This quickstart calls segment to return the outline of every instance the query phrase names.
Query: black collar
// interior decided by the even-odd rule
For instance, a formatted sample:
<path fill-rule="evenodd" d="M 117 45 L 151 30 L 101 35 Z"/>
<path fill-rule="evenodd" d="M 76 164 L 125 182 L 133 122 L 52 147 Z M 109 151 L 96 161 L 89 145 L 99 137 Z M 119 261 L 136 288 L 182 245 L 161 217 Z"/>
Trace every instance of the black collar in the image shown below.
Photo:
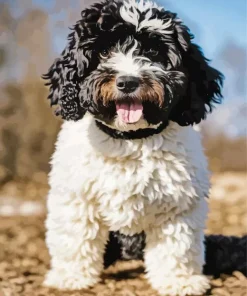
<path fill-rule="evenodd" d="M 96 124 L 98 128 L 113 138 L 118 139 L 131 139 L 129 140 L 135 139 L 139 139 L 146 138 L 155 134 L 159 134 L 161 132 L 167 127 L 168 123 L 169 122 L 163 122 L 156 128 L 150 128 L 140 129 L 135 131 L 131 130 L 132 131 L 127 131 L 123 132 L 109 127 L 105 125 L 101 122 L 97 120 L 96 119 Z"/>

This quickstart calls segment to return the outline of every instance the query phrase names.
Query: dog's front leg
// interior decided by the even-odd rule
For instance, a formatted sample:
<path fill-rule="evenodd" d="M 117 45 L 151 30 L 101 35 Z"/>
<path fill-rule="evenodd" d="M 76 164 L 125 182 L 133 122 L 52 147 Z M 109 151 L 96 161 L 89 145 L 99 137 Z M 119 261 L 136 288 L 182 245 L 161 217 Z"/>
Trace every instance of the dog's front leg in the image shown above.
<path fill-rule="evenodd" d="M 67 198 L 57 194 L 50 193 L 48 200 L 48 215 L 46 223 L 47 228 L 46 241 L 51 257 L 51 268 L 45 277 L 44 285 L 61 289 L 69 289 L 69 290 L 86 288 L 91 286 L 98 282 L 103 268 L 103 258 L 105 246 L 108 238 L 108 231 L 100 220 L 95 204 L 92 200 L 83 199 L 76 197 L 76 194 L 72 193 Z"/>
<path fill-rule="evenodd" d="M 147 273 L 147 277 L 153 288 L 157 290 L 162 295 L 177 295 L 181 296 L 190 295 L 203 295 L 209 287 L 209 280 L 202 274 L 202 270 L 204 262 L 204 246 L 203 242 L 204 236 L 203 230 L 204 226 L 204 214 L 198 209 L 187 216 L 181 216 L 169 222 L 162 226 L 157 227 L 146 232 L 146 245 L 144 258 Z"/>

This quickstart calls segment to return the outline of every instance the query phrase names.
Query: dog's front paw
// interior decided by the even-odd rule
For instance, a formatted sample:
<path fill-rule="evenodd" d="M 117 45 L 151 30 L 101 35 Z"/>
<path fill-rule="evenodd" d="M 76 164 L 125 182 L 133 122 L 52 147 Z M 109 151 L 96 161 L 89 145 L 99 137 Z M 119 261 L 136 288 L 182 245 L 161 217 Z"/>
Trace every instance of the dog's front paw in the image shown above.
<path fill-rule="evenodd" d="M 195 295 L 204 295 L 206 291 L 210 288 L 209 280 L 205 276 L 201 275 L 190 275 L 192 276 L 184 277 L 168 277 L 164 279 L 162 283 L 153 283 L 153 287 L 160 293 L 160 295 L 178 296 Z"/>
<path fill-rule="evenodd" d="M 99 278 L 95 277 L 96 278 L 91 278 L 87 277 L 81 273 L 71 273 L 68 271 L 54 270 L 50 270 L 46 275 L 43 285 L 47 287 L 50 287 L 62 290 L 75 290 L 88 288 L 92 286 L 98 282 Z"/>

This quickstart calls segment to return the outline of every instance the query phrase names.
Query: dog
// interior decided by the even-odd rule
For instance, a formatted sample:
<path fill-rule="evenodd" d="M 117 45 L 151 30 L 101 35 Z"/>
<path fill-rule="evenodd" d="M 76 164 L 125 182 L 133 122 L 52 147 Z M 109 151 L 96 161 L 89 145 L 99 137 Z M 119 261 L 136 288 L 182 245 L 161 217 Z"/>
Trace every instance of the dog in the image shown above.
<path fill-rule="evenodd" d="M 43 78 L 48 80 L 50 104 L 57 106 L 55 113 L 65 120 L 60 131 L 51 163 L 52 168 L 49 177 L 50 190 L 47 205 L 48 209 L 46 241 L 51 257 L 51 267 L 46 276 L 44 285 L 61 289 L 80 289 L 93 286 L 99 281 L 104 265 L 104 254 L 110 231 L 129 237 L 145 233 L 144 264 L 148 281 L 160 295 L 201 295 L 209 288 L 209 280 L 202 273 L 204 262 L 204 231 L 208 208 L 207 201 L 210 185 L 206 158 L 202 147 L 200 133 L 193 128 L 211 112 L 215 103 L 221 103 L 223 75 L 211 66 L 199 46 L 193 43 L 193 37 L 188 28 L 175 14 L 149 1 L 121 0 L 105 0 L 82 11 L 80 20 L 76 23 L 68 37 L 68 43 L 61 55 L 53 64 Z"/>

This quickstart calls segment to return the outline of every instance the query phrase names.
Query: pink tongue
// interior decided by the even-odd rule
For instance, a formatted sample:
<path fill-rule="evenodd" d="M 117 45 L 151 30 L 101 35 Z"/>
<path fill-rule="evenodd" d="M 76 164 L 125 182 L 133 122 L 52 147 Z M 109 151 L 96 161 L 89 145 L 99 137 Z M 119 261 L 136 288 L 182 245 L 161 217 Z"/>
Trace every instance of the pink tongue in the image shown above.
<path fill-rule="evenodd" d="M 134 123 L 138 121 L 141 117 L 142 115 L 143 107 L 141 103 L 139 102 L 133 102 L 129 103 L 116 103 L 116 108 L 118 116 L 120 117 L 123 122 L 128 123 Z"/>

